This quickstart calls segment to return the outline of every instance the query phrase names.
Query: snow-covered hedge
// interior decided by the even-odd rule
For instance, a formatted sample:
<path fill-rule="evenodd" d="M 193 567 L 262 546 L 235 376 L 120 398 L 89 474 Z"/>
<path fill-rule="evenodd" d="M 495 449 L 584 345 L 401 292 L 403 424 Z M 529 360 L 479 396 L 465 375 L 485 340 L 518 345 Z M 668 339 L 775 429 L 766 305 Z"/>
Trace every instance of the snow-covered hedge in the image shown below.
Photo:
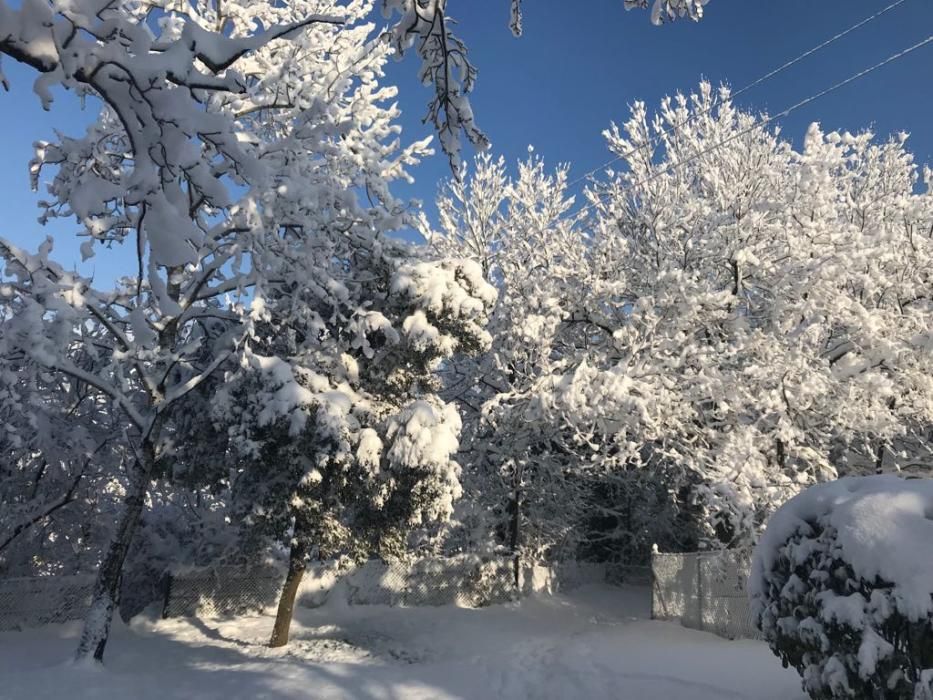
<path fill-rule="evenodd" d="M 890 475 L 842 479 L 812 487 L 783 505 L 772 517 L 754 555 L 749 590 L 756 622 L 775 654 L 800 672 L 805 689 L 813 699 L 848 698 L 883 700 L 933 699 L 933 480 L 909 480 Z"/>

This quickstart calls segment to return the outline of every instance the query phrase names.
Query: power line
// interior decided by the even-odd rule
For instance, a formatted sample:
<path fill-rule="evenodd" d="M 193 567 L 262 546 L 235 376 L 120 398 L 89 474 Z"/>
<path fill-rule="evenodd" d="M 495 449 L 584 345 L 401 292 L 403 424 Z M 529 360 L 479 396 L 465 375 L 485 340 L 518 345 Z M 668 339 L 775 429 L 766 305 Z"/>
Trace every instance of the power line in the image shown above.
<path fill-rule="evenodd" d="M 903 4 L 907 0 L 897 0 L 874 14 L 864 19 L 807 51 L 766 74 L 732 94 L 733 99 L 789 68 L 856 30 Z"/>
<path fill-rule="evenodd" d="M 907 0 L 897 0 L 872 15 L 860 21 L 765 74 L 730 95 L 733 100 L 819 51 L 903 4 Z M 597 167 L 568 183 L 567 188 L 569 189 L 620 160 L 627 158 L 642 149 L 657 144 L 661 137 L 686 125 L 709 112 L 717 106 L 719 101 L 715 100 L 708 108 L 691 116 L 687 121 L 682 124 L 676 125 L 662 131 L 646 143 L 614 157 L 605 163 Z"/>
<path fill-rule="evenodd" d="M 648 183 L 674 169 L 692 162 L 705 155 L 759 128 L 765 127 L 776 119 L 787 116 L 796 110 L 821 98 L 891 63 L 924 46 L 933 42 L 933 34 L 926 38 L 896 53 L 881 61 L 846 78 L 800 101 L 780 112 L 748 127 L 717 143 L 682 160 L 670 164 L 648 177 L 620 188 L 621 193 Z M 597 202 L 592 202 L 577 212 L 578 217 L 594 206 Z"/>

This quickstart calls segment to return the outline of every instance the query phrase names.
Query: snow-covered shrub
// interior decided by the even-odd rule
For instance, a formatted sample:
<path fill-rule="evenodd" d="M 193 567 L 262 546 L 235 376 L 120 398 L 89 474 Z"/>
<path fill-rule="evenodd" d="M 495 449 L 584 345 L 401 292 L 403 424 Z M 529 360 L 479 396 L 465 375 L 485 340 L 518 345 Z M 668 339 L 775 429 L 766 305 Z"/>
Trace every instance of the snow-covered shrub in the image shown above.
<path fill-rule="evenodd" d="M 933 480 L 908 480 L 891 475 L 846 478 L 812 487 L 791 500 L 774 514 L 755 552 L 749 589 L 756 622 L 775 654 L 802 674 L 804 688 L 813 699 L 850 698 L 887 700 L 933 698 Z"/>

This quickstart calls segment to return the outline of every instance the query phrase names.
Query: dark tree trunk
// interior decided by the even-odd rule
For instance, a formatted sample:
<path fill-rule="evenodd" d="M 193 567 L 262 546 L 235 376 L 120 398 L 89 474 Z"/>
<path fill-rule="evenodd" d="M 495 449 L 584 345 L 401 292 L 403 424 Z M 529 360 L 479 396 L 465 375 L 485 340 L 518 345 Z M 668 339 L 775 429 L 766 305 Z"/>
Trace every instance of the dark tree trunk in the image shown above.
<path fill-rule="evenodd" d="M 513 488 L 512 501 L 510 505 L 511 514 L 510 537 L 510 550 L 513 556 L 513 570 L 514 584 L 517 590 L 521 588 L 521 559 L 520 555 L 521 541 L 521 497 L 522 469 L 517 464 L 513 476 Z"/>
<path fill-rule="evenodd" d="M 275 648 L 284 646 L 288 643 L 296 596 L 300 584 L 306 569 L 307 548 L 297 541 L 291 546 L 288 571 L 283 586 L 278 605 L 276 617 L 270 641 L 268 646 Z M 299 533 L 295 532 L 296 540 L 299 540 Z"/>
<path fill-rule="evenodd" d="M 884 459 L 886 450 L 885 445 L 882 443 L 877 446 L 876 450 L 875 459 L 875 474 L 884 474 Z"/>
<path fill-rule="evenodd" d="M 875 457 L 875 474 L 884 474 L 884 468 L 885 454 L 887 450 L 887 446 L 883 440 L 880 440 L 878 445 L 877 445 Z M 889 409 L 893 411 L 896 404 L 896 399 L 892 397 L 887 402 Z"/>
<path fill-rule="evenodd" d="M 93 589 L 91 605 L 87 614 L 76 654 L 76 660 L 84 660 L 93 655 L 94 661 L 101 662 L 109 635 L 114 610 L 119 601 L 119 590 L 123 565 L 139 523 L 154 463 L 154 451 L 151 444 L 144 444 L 142 448 L 142 461 L 136 462 L 124 501 L 124 509 L 108 548 L 100 565 Z"/>

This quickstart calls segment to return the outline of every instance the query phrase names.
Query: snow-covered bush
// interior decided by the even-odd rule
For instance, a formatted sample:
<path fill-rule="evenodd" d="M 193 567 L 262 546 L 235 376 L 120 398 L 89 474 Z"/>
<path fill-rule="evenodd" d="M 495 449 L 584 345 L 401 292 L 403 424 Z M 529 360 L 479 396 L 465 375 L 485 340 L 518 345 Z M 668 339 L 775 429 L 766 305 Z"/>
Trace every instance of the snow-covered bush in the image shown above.
<path fill-rule="evenodd" d="M 791 500 L 774 514 L 755 552 L 749 589 L 756 622 L 775 654 L 800 672 L 805 690 L 815 699 L 852 698 L 887 700 L 933 697 L 933 480 L 909 480 L 891 475 L 846 478 L 812 487 Z"/>

